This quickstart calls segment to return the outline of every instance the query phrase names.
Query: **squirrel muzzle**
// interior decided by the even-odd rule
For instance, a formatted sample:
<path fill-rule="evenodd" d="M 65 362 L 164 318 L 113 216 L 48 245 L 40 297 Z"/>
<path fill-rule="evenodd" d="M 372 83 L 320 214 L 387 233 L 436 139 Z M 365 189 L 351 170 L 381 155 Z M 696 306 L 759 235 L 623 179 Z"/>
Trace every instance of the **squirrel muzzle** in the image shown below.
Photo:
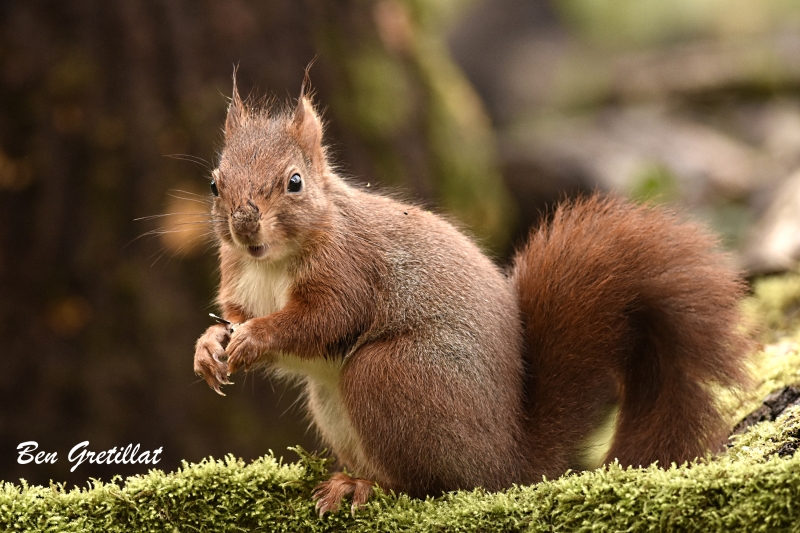
<path fill-rule="evenodd" d="M 257 239 L 260 227 L 259 216 L 259 212 L 257 208 L 253 206 L 243 206 L 236 209 L 232 214 L 230 218 L 231 231 L 243 244 L 248 245 L 252 243 Z"/>

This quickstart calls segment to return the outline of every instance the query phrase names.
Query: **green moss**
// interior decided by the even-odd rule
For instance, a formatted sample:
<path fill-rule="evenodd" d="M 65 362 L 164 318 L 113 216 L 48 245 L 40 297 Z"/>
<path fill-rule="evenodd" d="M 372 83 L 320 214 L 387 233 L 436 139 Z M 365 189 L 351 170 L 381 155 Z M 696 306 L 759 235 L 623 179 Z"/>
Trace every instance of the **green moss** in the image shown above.
<path fill-rule="evenodd" d="M 687 529 L 715 531 L 767 531 L 800 525 L 800 506 L 793 505 L 800 496 L 800 456 L 784 459 L 774 454 L 781 441 L 799 427 L 796 409 L 772 424 L 761 424 L 737 440 L 729 452 L 716 459 L 703 461 L 687 467 L 624 469 L 616 465 L 526 487 L 517 487 L 492 495 L 481 490 L 465 491 L 423 501 L 381 493 L 352 518 L 347 508 L 319 519 L 309 498 L 313 486 L 324 477 L 324 461 L 310 456 L 298 464 L 285 465 L 269 456 L 247 465 L 232 458 L 189 465 L 170 475 L 155 470 L 146 476 L 130 477 L 124 484 L 96 482 L 92 489 L 65 491 L 59 487 L 29 487 L 6 484 L 0 494 L 0 525 L 7 531 L 380 531 L 589 531 Z"/>
<path fill-rule="evenodd" d="M 483 490 L 463 491 L 422 501 L 380 491 L 354 518 L 347 508 L 319 519 L 310 498 L 314 486 L 327 476 L 328 461 L 300 451 L 301 461 L 286 465 L 271 454 L 247 465 L 232 457 L 185 465 L 174 473 L 155 472 L 109 483 L 95 482 L 91 488 L 66 491 L 62 486 L 40 487 L 5 483 L 0 491 L 0 531 L 100 531 L 107 533 L 126 531 L 310 531 L 412 531 L 431 532 L 454 531 L 657 531 L 666 530 L 717 531 L 800 531 L 800 454 L 786 453 L 786 444 L 800 445 L 800 405 L 789 408 L 773 422 L 762 422 L 732 438 L 728 449 L 719 455 L 702 458 L 690 465 L 672 465 L 668 468 L 623 469 L 616 464 L 490 495 Z M 733 419 L 754 410 L 767 394 L 788 384 L 800 382 L 800 353 L 797 328 L 776 343 L 765 346 L 752 360 L 757 386 L 747 394 L 719 396 Z M 754 297 L 747 304 L 753 316 L 767 316 L 783 325 L 774 311 L 787 308 L 781 290 L 796 286 L 795 274 L 757 283 Z"/>
<path fill-rule="evenodd" d="M 774 342 L 779 339 L 789 337 L 800 340 L 800 273 L 795 272 L 787 275 L 766 277 L 754 283 L 754 297 L 747 302 L 747 310 L 755 322 L 762 326 L 761 334 L 765 342 Z"/>

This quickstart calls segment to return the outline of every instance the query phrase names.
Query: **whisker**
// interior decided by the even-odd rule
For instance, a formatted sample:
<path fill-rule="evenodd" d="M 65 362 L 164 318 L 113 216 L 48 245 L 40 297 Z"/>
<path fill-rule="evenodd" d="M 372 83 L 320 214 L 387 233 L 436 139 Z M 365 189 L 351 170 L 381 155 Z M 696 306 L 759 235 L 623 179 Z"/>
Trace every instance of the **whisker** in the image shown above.
<path fill-rule="evenodd" d="M 156 237 L 168 233 L 180 231 L 181 230 L 167 230 L 160 228 L 158 229 L 149 231 L 139 235 L 124 245 L 123 248 L 124 249 L 135 242 L 145 237 Z"/>
<path fill-rule="evenodd" d="M 174 216 L 196 216 L 211 217 L 212 215 L 211 213 L 201 212 L 177 212 L 173 213 L 167 213 L 147 216 L 135 218 L 134 221 L 144 221 L 156 219 L 165 217 Z"/>
<path fill-rule="evenodd" d="M 180 233 L 188 231 L 192 229 L 191 227 L 182 227 L 177 229 L 161 228 L 157 228 L 146 232 L 141 235 L 137 238 L 144 236 L 156 235 L 160 236 L 161 235 L 173 233 Z M 174 224 L 177 226 L 193 226 L 202 225 L 204 226 L 208 223 L 204 222 L 185 222 Z"/>
<path fill-rule="evenodd" d="M 206 233 L 199 235 L 192 238 L 183 243 L 181 246 L 174 250 L 171 259 L 173 259 L 185 248 L 189 246 L 199 240 L 203 238 L 208 237 L 209 233 Z"/>
<path fill-rule="evenodd" d="M 218 243 L 217 239 L 215 234 L 211 233 L 205 243 L 205 248 L 203 249 L 203 253 L 207 253 L 213 248 L 215 248 Z"/>
<path fill-rule="evenodd" d="M 145 232 L 129 241 L 123 248 L 125 248 L 135 242 L 144 237 L 158 237 L 166 234 L 184 232 L 189 230 L 192 228 L 184 227 L 178 229 L 158 228 Z M 188 221 L 186 222 L 181 222 L 174 224 L 177 226 L 208 225 L 212 224 L 208 221 Z M 215 232 L 210 231 L 203 234 L 206 235 L 213 236 Z"/>
<path fill-rule="evenodd" d="M 200 200 L 209 205 L 213 205 L 213 199 L 207 194 L 200 194 L 189 191 L 178 189 L 171 189 L 167 191 L 167 195 L 176 198 L 180 199 L 189 200 L 193 199 Z M 189 197 L 179 196 L 184 195 Z"/>
<path fill-rule="evenodd" d="M 165 154 L 164 157 L 166 157 L 178 160 L 190 162 L 197 164 L 205 169 L 210 171 L 213 167 L 208 161 L 198 156 L 193 155 L 189 154 Z"/>
<path fill-rule="evenodd" d="M 157 252 L 148 257 L 148 259 L 152 258 L 154 256 L 158 253 L 158 255 L 155 259 L 150 265 L 151 268 L 155 266 L 155 265 L 167 251 L 167 247 L 162 247 L 159 251 L 160 253 Z"/>
<path fill-rule="evenodd" d="M 205 205 L 211 205 L 212 202 L 206 199 L 193 198 L 189 198 L 170 193 L 168 191 L 167 196 L 177 199 L 185 201 L 199 203 Z"/>
<path fill-rule="evenodd" d="M 169 192 L 176 192 L 193 196 L 200 198 L 205 198 L 210 200 L 209 196 L 206 194 L 200 194 L 190 191 L 188 191 L 180 189 L 169 189 L 168 193 Z"/>
<path fill-rule="evenodd" d="M 192 243 L 201 239 L 207 239 L 211 242 L 214 242 L 214 231 L 209 231 L 194 237 L 188 240 L 175 250 L 173 252 L 169 259 L 170 260 L 174 259 L 184 248 Z M 148 260 L 158 254 L 151 264 L 151 268 L 170 250 L 165 246 L 158 251 L 148 257 Z M 175 233 L 183 230 L 168 230 L 164 233 Z"/>
<path fill-rule="evenodd" d="M 152 230 L 144 233 L 134 238 L 125 245 L 123 249 L 137 241 L 145 237 L 157 237 L 165 234 L 172 233 L 176 233 L 180 231 L 185 231 L 183 230 L 175 230 L 155 229 L 157 230 Z"/>
<path fill-rule="evenodd" d="M 201 226 L 210 225 L 208 221 L 181 221 L 183 222 L 178 222 L 173 225 L 175 226 Z"/>

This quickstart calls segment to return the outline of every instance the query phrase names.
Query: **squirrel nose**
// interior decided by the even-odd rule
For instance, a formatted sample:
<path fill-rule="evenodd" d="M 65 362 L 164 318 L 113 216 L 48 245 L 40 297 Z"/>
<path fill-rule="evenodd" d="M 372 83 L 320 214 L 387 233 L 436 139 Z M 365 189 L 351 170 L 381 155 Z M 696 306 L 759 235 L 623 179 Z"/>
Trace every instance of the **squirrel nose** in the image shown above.
<path fill-rule="evenodd" d="M 232 230 L 238 235 L 245 237 L 250 237 L 256 234 L 259 229 L 259 212 L 256 206 L 251 204 L 237 208 L 231 215 L 231 222 Z"/>

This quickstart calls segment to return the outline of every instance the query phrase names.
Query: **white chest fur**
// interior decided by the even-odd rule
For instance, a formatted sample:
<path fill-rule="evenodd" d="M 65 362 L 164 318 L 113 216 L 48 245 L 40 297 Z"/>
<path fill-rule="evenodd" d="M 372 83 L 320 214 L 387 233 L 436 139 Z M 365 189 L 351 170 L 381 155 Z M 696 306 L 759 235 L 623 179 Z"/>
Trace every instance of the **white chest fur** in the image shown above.
<path fill-rule="evenodd" d="M 262 261 L 249 260 L 243 266 L 234 286 L 234 300 L 253 316 L 258 317 L 266 316 L 284 307 L 287 303 L 292 282 L 288 272 L 287 265 L 285 261 L 274 263 Z"/>
<path fill-rule="evenodd" d="M 360 445 L 359 440 L 341 396 L 340 383 L 342 360 L 332 361 L 321 358 L 304 358 L 291 354 L 276 354 L 273 370 L 279 376 L 302 381 L 305 385 L 308 409 L 320 435 L 342 461 L 362 476 L 374 476 L 378 473 L 372 471 Z M 254 317 L 266 316 L 283 308 L 288 300 L 292 283 L 285 262 L 269 263 L 249 260 L 244 266 L 234 287 L 234 300 Z"/>
<path fill-rule="evenodd" d="M 306 404 L 312 419 L 326 445 L 330 446 L 339 459 L 359 475 L 369 477 L 375 475 L 364 455 L 359 439 L 341 395 L 340 378 L 343 363 L 339 361 L 331 361 L 320 358 L 306 359 L 281 353 L 277 358 L 275 366 L 277 375 L 303 380 L 305 384 Z"/>

